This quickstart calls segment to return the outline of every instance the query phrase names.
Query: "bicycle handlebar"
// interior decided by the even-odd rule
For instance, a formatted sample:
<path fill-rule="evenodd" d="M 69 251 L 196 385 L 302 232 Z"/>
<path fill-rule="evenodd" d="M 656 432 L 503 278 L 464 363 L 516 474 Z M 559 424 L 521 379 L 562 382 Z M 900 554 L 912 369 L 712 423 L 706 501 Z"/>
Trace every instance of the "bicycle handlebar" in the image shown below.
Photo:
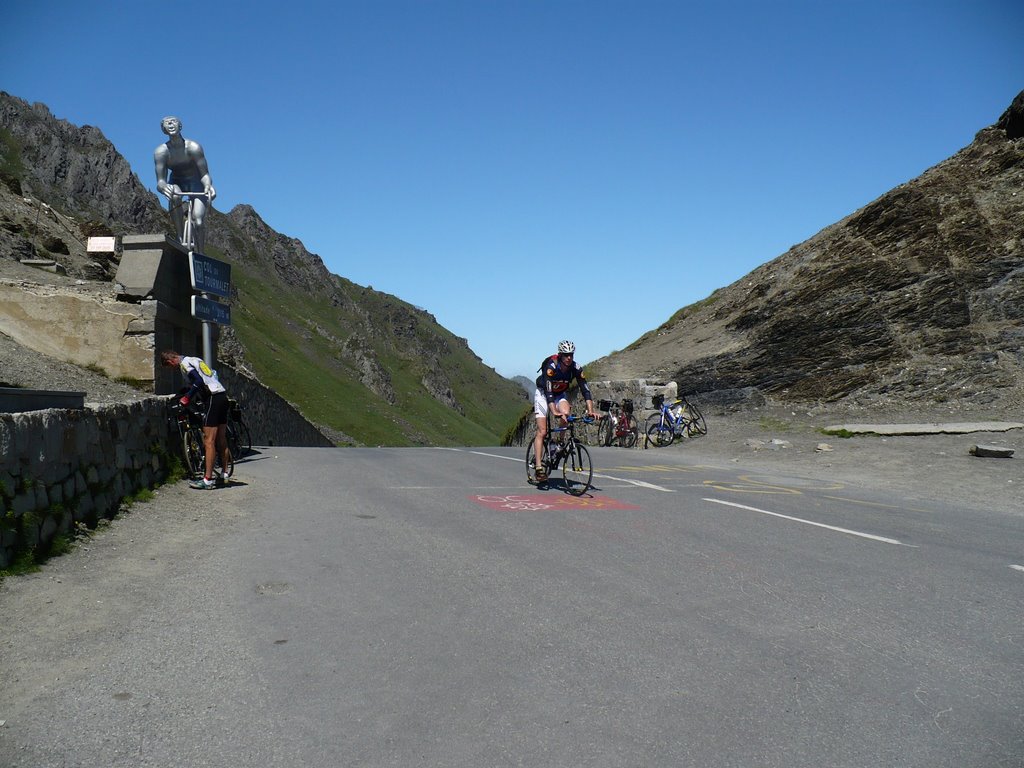
<path fill-rule="evenodd" d="M 179 191 L 169 190 L 170 197 L 183 197 L 187 196 L 192 197 L 201 197 L 210 198 L 210 194 L 204 191 L 199 192 L 187 191 Z"/>

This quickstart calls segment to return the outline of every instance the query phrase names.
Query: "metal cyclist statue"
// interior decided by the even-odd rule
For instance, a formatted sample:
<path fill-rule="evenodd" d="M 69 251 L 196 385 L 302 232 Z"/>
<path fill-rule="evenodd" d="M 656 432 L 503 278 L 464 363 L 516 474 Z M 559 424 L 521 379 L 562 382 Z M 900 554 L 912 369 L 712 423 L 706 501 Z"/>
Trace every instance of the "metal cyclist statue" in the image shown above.
<path fill-rule="evenodd" d="M 183 201 L 180 197 L 175 197 L 175 193 L 188 192 L 202 192 L 208 195 L 207 199 L 200 197 L 194 199 L 192 208 L 195 249 L 200 253 L 204 253 L 205 235 L 205 217 L 208 206 L 216 196 L 202 147 L 198 142 L 184 138 L 181 133 L 182 121 L 174 116 L 166 116 L 161 122 L 162 131 L 169 137 L 165 143 L 158 146 L 154 153 L 154 162 L 157 181 L 157 191 L 169 199 L 169 209 L 179 241 L 183 242 L 185 213 Z"/>

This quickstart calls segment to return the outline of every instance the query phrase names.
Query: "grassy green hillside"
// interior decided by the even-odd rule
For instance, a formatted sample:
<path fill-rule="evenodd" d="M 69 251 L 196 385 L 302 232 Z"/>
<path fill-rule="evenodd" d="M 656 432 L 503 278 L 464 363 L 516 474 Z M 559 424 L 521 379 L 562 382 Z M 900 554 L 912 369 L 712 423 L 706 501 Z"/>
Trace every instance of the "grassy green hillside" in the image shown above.
<path fill-rule="evenodd" d="M 429 314 L 392 296 L 364 288 L 334 275 L 324 291 L 311 293 L 281 281 L 272 270 L 260 269 L 250 261 L 262 261 L 258 250 L 242 263 L 210 246 L 210 255 L 233 263 L 232 280 L 239 294 L 233 302 L 232 322 L 248 363 L 261 380 L 300 408 L 307 419 L 343 432 L 366 445 L 495 445 L 528 406 L 521 388 L 484 365 L 464 342 L 439 325 Z M 345 351 L 353 335 L 358 335 L 360 352 L 388 376 L 392 401 L 363 384 L 359 364 Z M 441 370 L 461 413 L 432 396 L 422 381 L 435 370 Z"/>

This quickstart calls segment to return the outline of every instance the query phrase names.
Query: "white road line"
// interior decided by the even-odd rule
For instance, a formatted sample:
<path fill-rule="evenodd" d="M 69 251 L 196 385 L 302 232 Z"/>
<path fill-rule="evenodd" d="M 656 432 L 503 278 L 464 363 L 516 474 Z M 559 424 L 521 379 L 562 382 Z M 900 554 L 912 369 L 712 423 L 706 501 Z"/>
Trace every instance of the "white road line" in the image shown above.
<path fill-rule="evenodd" d="M 609 475 L 594 473 L 594 478 L 601 478 L 629 484 L 634 486 L 641 487 L 668 493 L 674 493 L 675 490 L 667 488 L 643 481 L 626 478 L 621 478 Z"/>
<path fill-rule="evenodd" d="M 1020 565 L 1012 564 L 1008 566 L 1012 569 L 1024 572 L 1024 566 Z"/>
<path fill-rule="evenodd" d="M 464 451 L 478 455 L 514 461 L 523 462 L 524 460 L 523 458 L 519 457 L 508 456 L 488 453 L 479 451 L 474 451 L 470 450 L 468 451 Z M 459 449 L 449 449 L 452 450 L 461 450 Z"/>
<path fill-rule="evenodd" d="M 668 493 L 674 493 L 675 490 L 638 480 L 626 478 L 621 478 L 609 475 L 601 474 L 595 472 L 593 477 L 616 481 L 639 487 L 641 487 Z M 522 458 L 493 454 L 477 451 L 466 451 L 474 454 L 484 456 L 522 462 Z"/>
<path fill-rule="evenodd" d="M 794 517 L 757 508 L 723 500 L 710 498 L 705 498 L 704 501 L 733 507 L 805 524 L 823 528 L 838 532 L 882 542 L 901 546 L 916 547 L 916 545 L 908 545 L 898 540 L 843 528 Z"/>

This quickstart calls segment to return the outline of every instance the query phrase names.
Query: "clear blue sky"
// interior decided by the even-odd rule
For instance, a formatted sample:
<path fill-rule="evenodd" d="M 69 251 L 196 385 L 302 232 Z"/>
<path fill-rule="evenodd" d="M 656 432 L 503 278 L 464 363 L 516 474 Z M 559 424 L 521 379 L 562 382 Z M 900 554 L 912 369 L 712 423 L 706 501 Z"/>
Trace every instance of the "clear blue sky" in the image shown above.
<path fill-rule="evenodd" d="M 562 337 L 575 339 L 583 362 L 622 348 L 685 306 L 720 288 L 968 145 L 978 130 L 993 123 L 1024 85 L 1024 4 L 1018 0 L 872 0 L 807 2 L 590 0 L 378 0 L 315 2 L 56 2 L 9 2 L 3 13 L 0 88 L 24 99 L 45 102 L 59 118 L 100 127 L 151 190 L 155 187 L 151 152 L 164 139 L 158 124 L 167 113 L 182 117 L 185 135 L 204 145 L 222 210 L 248 202 L 279 232 L 302 240 L 334 273 L 426 308 L 502 375 L 530 374 Z"/>

